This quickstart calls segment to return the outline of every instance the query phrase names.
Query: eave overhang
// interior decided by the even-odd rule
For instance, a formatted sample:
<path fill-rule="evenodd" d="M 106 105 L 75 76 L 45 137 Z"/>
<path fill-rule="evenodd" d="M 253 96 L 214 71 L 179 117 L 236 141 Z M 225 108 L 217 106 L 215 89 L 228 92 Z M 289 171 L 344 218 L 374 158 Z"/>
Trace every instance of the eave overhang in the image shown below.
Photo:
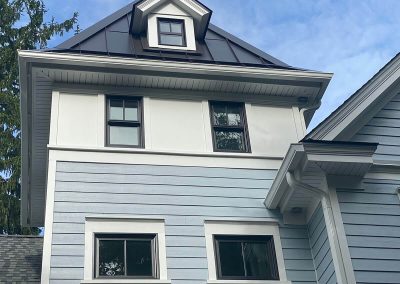
<path fill-rule="evenodd" d="M 309 213 L 316 201 L 320 200 L 326 193 L 326 186 L 355 186 L 368 171 L 373 164 L 372 157 L 376 150 L 378 144 L 366 143 L 311 141 L 310 140 L 299 144 L 292 144 L 270 189 L 265 200 L 265 206 L 269 209 L 280 209 L 281 213 L 300 211 Z"/>
<path fill-rule="evenodd" d="M 207 31 L 208 26 L 211 18 L 212 12 L 211 10 L 202 4 L 197 1 L 193 0 L 172 0 L 172 2 L 182 9 L 188 13 L 193 17 L 195 25 L 195 35 L 197 40 L 203 40 Z M 138 35 L 142 34 L 146 30 L 147 26 L 146 21 L 149 14 L 155 9 L 162 5 L 166 4 L 167 0 L 148 0 L 144 1 L 139 1 L 133 5 L 132 16 L 130 27 L 132 35 Z"/>

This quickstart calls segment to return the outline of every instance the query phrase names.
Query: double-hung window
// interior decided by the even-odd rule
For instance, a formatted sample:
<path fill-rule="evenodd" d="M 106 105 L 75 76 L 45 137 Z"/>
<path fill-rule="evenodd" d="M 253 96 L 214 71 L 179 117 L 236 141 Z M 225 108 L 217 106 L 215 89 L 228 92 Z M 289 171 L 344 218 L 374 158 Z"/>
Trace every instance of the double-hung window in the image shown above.
<path fill-rule="evenodd" d="M 96 237 L 96 262 L 95 270 L 96 278 L 125 278 L 158 279 L 157 264 L 157 252 L 156 235 L 152 234 L 139 235 L 135 234 L 131 235 L 122 235 L 98 234 Z"/>
<path fill-rule="evenodd" d="M 214 237 L 216 255 L 217 275 L 218 279 L 225 280 L 279 280 L 279 275 L 273 236 L 242 236 L 216 235 Z"/>
<path fill-rule="evenodd" d="M 142 122 L 142 101 L 140 98 L 122 97 L 109 97 L 107 100 L 107 146 L 139 147 L 143 147 Z"/>
<path fill-rule="evenodd" d="M 243 103 L 221 102 L 210 102 L 211 124 L 213 137 L 214 151 L 237 152 L 251 152 L 245 112 L 245 107 Z"/>
<path fill-rule="evenodd" d="M 158 32 L 159 44 L 161 45 L 178 46 L 182 46 L 180 47 L 186 46 L 185 30 L 184 21 L 179 19 L 172 19 L 158 18 Z"/>

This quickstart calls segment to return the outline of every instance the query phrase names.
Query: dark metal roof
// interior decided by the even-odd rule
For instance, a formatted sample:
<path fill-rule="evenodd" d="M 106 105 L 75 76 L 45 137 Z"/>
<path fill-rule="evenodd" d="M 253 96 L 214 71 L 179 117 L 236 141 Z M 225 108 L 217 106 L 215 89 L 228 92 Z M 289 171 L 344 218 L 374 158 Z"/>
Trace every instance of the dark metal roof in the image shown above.
<path fill-rule="evenodd" d="M 8 236 L 0 235 L 0 283 L 40 283 L 41 273 L 43 238 L 41 237 L 19 236 Z"/>
<path fill-rule="evenodd" d="M 74 52 L 84 54 L 96 54 L 151 59 L 177 61 L 184 61 L 215 64 L 227 64 L 284 69 L 296 69 L 245 42 L 223 30 L 211 24 L 209 26 L 204 40 L 198 41 L 198 48 L 197 52 L 185 52 L 151 48 L 147 47 L 143 39 L 139 37 L 135 37 L 129 32 L 133 5 L 137 4 L 137 0 L 119 10 L 54 48 L 48 51 L 65 52 Z"/>

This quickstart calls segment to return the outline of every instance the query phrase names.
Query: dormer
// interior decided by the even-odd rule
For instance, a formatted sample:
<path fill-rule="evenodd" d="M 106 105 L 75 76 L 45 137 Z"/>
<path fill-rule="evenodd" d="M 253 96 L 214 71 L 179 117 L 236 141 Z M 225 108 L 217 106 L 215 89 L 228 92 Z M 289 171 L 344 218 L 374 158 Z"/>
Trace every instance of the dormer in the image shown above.
<path fill-rule="evenodd" d="M 145 0 L 137 3 L 133 6 L 132 17 L 130 26 L 130 30 L 133 35 L 137 37 L 146 37 L 147 44 L 150 49 L 164 49 L 188 51 L 197 51 L 196 41 L 203 41 L 207 31 L 212 12 L 208 8 L 196 1 L 192 0 Z"/>

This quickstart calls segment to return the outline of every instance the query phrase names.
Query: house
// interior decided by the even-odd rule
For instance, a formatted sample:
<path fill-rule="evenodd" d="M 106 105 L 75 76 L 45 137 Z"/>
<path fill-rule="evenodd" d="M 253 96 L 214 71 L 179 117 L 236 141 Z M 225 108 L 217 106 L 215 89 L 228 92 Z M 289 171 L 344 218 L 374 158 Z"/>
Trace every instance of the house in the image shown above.
<path fill-rule="evenodd" d="M 21 218 L 24 226 L 45 226 L 41 283 L 231 284 L 338 283 L 400 283 L 400 213 L 399 186 L 400 136 L 398 132 L 399 106 L 400 55 L 396 57 L 334 113 L 306 136 L 306 130 L 333 74 L 294 68 L 211 24 L 212 11 L 196 0 L 146 0 L 130 4 L 53 49 L 19 52 L 22 125 L 22 197 Z"/>

